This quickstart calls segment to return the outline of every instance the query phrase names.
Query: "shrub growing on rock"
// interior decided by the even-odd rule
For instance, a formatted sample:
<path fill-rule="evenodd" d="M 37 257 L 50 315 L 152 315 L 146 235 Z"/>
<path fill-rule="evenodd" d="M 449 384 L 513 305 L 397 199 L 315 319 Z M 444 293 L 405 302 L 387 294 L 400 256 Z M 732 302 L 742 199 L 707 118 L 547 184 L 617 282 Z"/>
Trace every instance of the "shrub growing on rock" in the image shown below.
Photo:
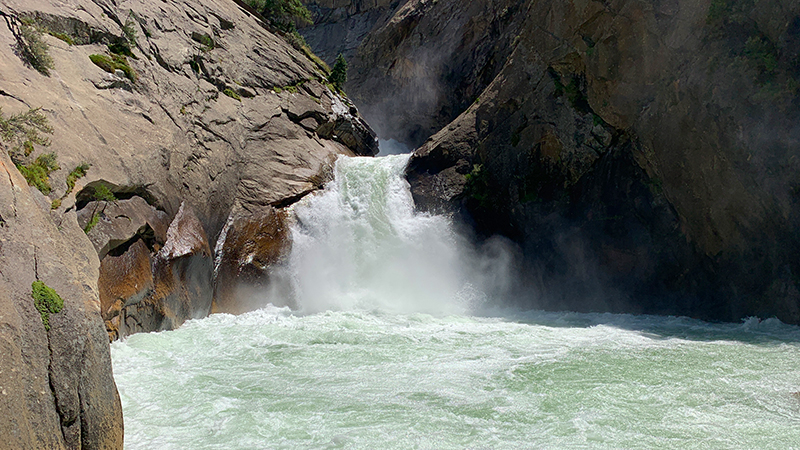
<path fill-rule="evenodd" d="M 28 24 L 23 24 L 20 28 L 21 39 L 18 39 L 18 51 L 21 57 L 33 68 L 45 76 L 49 76 L 49 70 L 54 69 L 54 63 L 48 52 L 49 47 L 42 39 L 42 34 L 35 26 Z"/>
<path fill-rule="evenodd" d="M 40 133 L 52 134 L 53 130 L 48 121 L 47 117 L 40 112 L 41 108 L 33 108 L 23 113 L 13 115 L 7 119 L 3 115 L 0 107 L 0 139 L 11 144 L 10 155 L 15 164 L 21 164 L 25 157 L 29 156 L 34 149 L 34 144 L 44 146 L 48 146 L 51 142 Z"/>
<path fill-rule="evenodd" d="M 77 180 L 85 176 L 87 172 L 91 165 L 85 163 L 75 167 L 68 175 L 66 179 L 67 189 L 64 195 L 66 196 L 68 194 L 74 189 L 75 184 Z"/>
<path fill-rule="evenodd" d="M 347 63 L 343 55 L 340 53 L 337 57 L 334 65 L 328 78 L 328 80 L 337 90 L 342 91 L 344 84 L 347 80 Z"/>
<path fill-rule="evenodd" d="M 302 4 L 300 0 L 247 0 L 248 4 L 259 12 L 271 25 L 284 32 L 289 33 L 296 31 L 296 27 L 295 22 L 308 23 L 312 22 L 311 15 L 308 9 Z"/>
<path fill-rule="evenodd" d="M 17 167 L 26 180 L 28 184 L 35 187 L 45 195 L 48 195 L 52 190 L 49 181 L 49 177 L 50 173 L 60 168 L 56 161 L 55 153 L 41 154 L 36 160 L 29 164 L 23 165 L 18 164 Z"/>
<path fill-rule="evenodd" d="M 64 303 L 63 299 L 58 294 L 55 290 L 47 286 L 44 282 L 38 280 L 32 283 L 32 296 L 34 300 L 34 305 L 39 312 L 46 331 L 50 330 L 49 318 L 50 314 L 54 314 L 59 312 L 63 309 Z"/>

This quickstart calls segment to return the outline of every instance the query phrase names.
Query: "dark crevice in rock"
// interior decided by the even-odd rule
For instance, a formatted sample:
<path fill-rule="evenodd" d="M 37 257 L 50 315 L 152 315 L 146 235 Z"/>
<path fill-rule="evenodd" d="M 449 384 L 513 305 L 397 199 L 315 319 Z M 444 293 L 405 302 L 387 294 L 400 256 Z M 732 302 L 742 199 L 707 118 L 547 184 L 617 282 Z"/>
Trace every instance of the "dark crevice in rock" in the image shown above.
<path fill-rule="evenodd" d="M 95 200 L 96 192 L 95 187 L 101 185 L 106 186 L 114 195 L 117 200 L 126 200 L 137 196 L 143 198 L 148 204 L 161 211 L 166 211 L 160 205 L 156 197 L 149 192 L 146 186 L 118 186 L 104 180 L 98 180 L 87 184 L 81 191 L 76 194 L 76 209 L 81 210 L 89 203 Z"/>
<path fill-rule="evenodd" d="M 271 203 L 270 206 L 271 206 L 277 209 L 280 209 L 288 207 L 299 201 L 306 196 L 320 189 L 322 186 L 317 186 L 312 189 L 304 191 L 293 196 Z"/>
<path fill-rule="evenodd" d="M 152 252 L 156 252 L 159 246 L 153 229 L 148 223 L 142 227 L 128 240 L 113 246 L 108 251 L 106 255 L 116 257 L 122 256 L 126 252 L 127 252 L 131 245 L 135 244 L 137 241 L 142 240 L 147 247 Z"/>

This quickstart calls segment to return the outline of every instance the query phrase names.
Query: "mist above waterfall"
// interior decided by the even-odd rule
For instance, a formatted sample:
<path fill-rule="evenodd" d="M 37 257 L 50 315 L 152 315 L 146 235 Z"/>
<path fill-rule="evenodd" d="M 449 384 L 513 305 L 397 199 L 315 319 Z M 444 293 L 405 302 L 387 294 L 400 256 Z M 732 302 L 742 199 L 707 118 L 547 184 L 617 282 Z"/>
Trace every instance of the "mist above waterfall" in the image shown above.
<path fill-rule="evenodd" d="M 407 181 L 402 177 L 410 155 L 395 155 L 382 158 L 341 158 L 336 162 L 335 179 L 320 194 L 312 196 L 295 206 L 296 222 L 292 230 L 293 248 L 287 268 L 299 309 L 307 314 L 327 310 L 372 309 L 395 312 L 422 312 L 434 314 L 463 314 L 477 311 L 488 300 L 506 295 L 511 291 L 515 258 L 512 244 L 501 238 L 492 239 L 476 247 L 454 231 L 448 217 L 416 213 Z"/>

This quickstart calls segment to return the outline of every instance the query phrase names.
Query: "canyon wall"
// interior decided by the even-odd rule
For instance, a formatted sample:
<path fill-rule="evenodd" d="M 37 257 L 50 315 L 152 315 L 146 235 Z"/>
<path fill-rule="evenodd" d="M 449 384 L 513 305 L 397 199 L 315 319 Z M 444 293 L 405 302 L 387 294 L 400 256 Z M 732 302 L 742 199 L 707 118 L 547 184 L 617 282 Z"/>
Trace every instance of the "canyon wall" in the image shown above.
<path fill-rule="evenodd" d="M 269 286 L 270 264 L 280 263 L 291 246 L 283 221 L 284 209 L 330 180 L 334 160 L 340 155 L 373 155 L 378 151 L 375 135 L 348 98 L 326 87 L 327 69 L 305 48 L 292 46 L 241 2 L 193 0 L 143 1 L 86 0 L 50 1 L 0 0 L 0 99 L 2 134 L 0 193 L 0 319 L 4 326 L 0 334 L 1 448 L 122 448 L 122 419 L 119 398 L 112 376 L 108 342 L 133 333 L 171 329 L 213 311 L 238 312 L 264 305 L 241 302 Z M 63 300 L 63 309 L 52 294 L 51 287 Z M 35 300 L 38 291 L 53 301 Z"/>
<path fill-rule="evenodd" d="M 520 303 L 527 307 L 678 314 L 717 320 L 737 320 L 748 315 L 775 316 L 786 322 L 800 323 L 800 266 L 798 146 L 800 6 L 793 2 L 645 0 L 589 1 L 408 1 L 396 5 L 391 16 L 375 23 L 356 50 L 347 89 L 382 136 L 418 145 L 408 175 L 419 209 L 451 214 L 479 236 L 502 234 L 518 242 L 525 256 Z"/>

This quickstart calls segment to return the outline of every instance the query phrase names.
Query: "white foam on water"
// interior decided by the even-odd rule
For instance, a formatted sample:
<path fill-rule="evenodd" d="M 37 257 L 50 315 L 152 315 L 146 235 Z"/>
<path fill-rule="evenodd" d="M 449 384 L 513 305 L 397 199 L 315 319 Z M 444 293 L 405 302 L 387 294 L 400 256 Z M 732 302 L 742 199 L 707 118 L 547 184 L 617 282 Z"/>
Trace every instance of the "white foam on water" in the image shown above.
<path fill-rule="evenodd" d="M 336 180 L 322 192 L 296 206 L 297 223 L 292 230 L 294 245 L 287 268 L 301 311 L 271 307 L 239 316 L 221 314 L 190 321 L 176 331 L 134 335 L 111 346 L 114 370 L 124 409 L 126 449 L 554 449 L 577 448 L 607 449 L 702 448 L 725 449 L 800 448 L 800 374 L 800 328 L 771 320 L 750 319 L 741 324 L 711 324 L 685 318 L 624 315 L 499 311 L 496 317 L 475 317 L 485 303 L 505 294 L 512 284 L 513 253 L 502 240 L 475 248 L 455 234 L 447 218 L 416 213 L 403 173 L 409 157 L 404 155 L 381 158 L 341 158 L 336 165 Z"/>
<path fill-rule="evenodd" d="M 711 324 L 685 319 L 664 317 L 535 312 L 504 318 L 482 318 L 459 315 L 405 314 L 355 310 L 296 315 L 287 309 L 269 308 L 240 316 L 218 315 L 190 322 L 177 331 L 135 335 L 112 345 L 115 374 L 123 401 L 126 424 L 126 449 L 378 448 L 387 449 L 536 448 L 796 448 L 800 443 L 800 401 L 791 394 L 800 387 L 798 328 L 780 324 Z"/>
<path fill-rule="evenodd" d="M 497 295 L 507 287 L 512 259 L 499 241 L 484 247 L 485 251 L 478 251 L 454 232 L 447 217 L 416 213 L 408 185 L 403 176 L 410 155 L 396 155 L 379 158 L 341 158 L 336 162 L 335 181 L 329 184 L 321 194 L 311 197 L 294 208 L 298 223 L 292 230 L 293 246 L 290 265 L 298 305 L 305 312 L 378 308 L 385 311 L 465 314 L 490 295 Z"/>

